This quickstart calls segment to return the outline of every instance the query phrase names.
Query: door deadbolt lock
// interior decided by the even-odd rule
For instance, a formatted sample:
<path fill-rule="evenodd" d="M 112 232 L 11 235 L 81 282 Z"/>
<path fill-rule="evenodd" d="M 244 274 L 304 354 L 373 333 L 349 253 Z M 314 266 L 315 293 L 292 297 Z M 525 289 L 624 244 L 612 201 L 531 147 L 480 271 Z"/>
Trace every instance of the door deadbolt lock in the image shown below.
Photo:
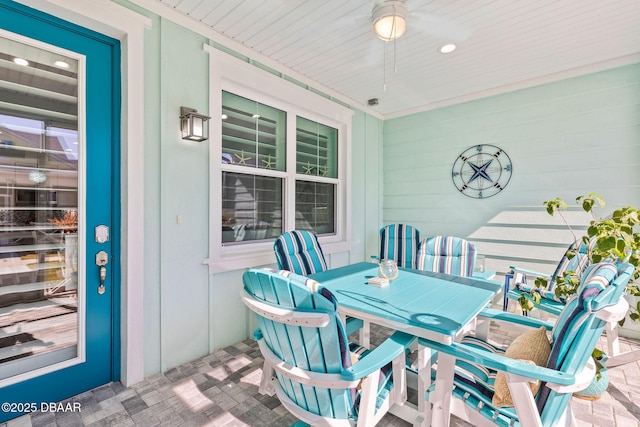
<path fill-rule="evenodd" d="M 104 243 L 108 241 L 109 239 L 109 229 L 110 228 L 105 225 L 99 225 L 95 227 L 95 241 L 98 243 Z"/>
<path fill-rule="evenodd" d="M 104 294 L 106 289 L 104 284 L 106 279 L 107 273 L 106 267 L 105 267 L 108 262 L 108 255 L 105 251 L 101 251 L 96 254 L 96 265 L 99 266 L 99 286 L 97 290 L 98 294 Z"/>

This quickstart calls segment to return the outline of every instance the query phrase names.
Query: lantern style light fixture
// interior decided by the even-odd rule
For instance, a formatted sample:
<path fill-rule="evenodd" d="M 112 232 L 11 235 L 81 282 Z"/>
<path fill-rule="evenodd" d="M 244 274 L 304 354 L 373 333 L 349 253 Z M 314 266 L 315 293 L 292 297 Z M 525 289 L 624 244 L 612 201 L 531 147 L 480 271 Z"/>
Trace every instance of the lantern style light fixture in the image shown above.
<path fill-rule="evenodd" d="M 182 139 L 199 142 L 203 141 L 208 139 L 208 127 L 207 122 L 210 118 L 209 116 L 198 114 L 196 109 L 185 107 L 181 107 L 180 112 Z"/>
<path fill-rule="evenodd" d="M 408 14 L 407 8 L 402 1 L 394 0 L 386 0 L 384 3 L 375 7 L 372 14 L 373 28 L 376 35 L 381 39 L 385 41 L 392 41 L 402 36 L 406 30 L 406 22 Z"/>

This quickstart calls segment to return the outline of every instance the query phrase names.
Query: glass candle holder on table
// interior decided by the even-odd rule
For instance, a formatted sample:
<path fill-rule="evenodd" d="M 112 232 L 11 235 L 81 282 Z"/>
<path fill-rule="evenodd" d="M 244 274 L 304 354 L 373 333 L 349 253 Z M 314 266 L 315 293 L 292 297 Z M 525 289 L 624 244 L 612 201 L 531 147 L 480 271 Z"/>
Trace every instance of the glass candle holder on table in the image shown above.
<path fill-rule="evenodd" d="M 395 261 L 390 259 L 382 259 L 379 264 L 379 275 L 381 278 L 385 278 L 391 281 L 398 277 L 399 271 L 397 265 Z"/>

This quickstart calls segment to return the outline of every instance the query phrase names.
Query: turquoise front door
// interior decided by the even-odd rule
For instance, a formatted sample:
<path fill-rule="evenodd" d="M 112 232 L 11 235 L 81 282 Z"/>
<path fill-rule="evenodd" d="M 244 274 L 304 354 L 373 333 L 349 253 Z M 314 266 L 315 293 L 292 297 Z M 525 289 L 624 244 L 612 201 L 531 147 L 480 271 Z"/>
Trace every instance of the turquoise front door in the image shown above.
<path fill-rule="evenodd" d="M 0 0 L 0 405 L 0 422 L 34 410 L 51 410 L 50 404 L 119 378 L 119 206 L 120 50 L 118 41 L 7 0 Z M 82 410 L 78 406 L 65 410 Z"/>

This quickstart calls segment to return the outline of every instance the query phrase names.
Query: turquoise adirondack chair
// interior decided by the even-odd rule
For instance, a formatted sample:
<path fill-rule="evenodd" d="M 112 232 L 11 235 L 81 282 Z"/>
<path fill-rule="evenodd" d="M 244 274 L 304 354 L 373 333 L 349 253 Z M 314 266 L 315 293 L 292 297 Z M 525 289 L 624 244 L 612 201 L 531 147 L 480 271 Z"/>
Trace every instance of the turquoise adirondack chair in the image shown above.
<path fill-rule="evenodd" d="M 290 232 L 286 232 L 280 235 L 274 242 L 274 250 L 279 269 L 289 271 L 304 276 L 328 270 L 327 265 L 321 246 L 315 234 L 305 230 L 295 230 Z M 359 331 L 359 343 L 367 349 L 370 345 L 370 324 L 360 319 L 349 317 L 345 319 L 348 334 Z"/>
<path fill-rule="evenodd" d="M 473 275 L 477 253 L 475 246 L 473 244 L 462 238 L 450 236 L 436 236 L 425 239 L 421 242 L 417 260 L 417 268 L 421 270 L 452 274 L 469 277 Z"/>
<path fill-rule="evenodd" d="M 511 266 L 511 270 L 506 277 L 503 309 L 506 310 L 508 306 L 508 300 L 513 300 L 517 301 L 522 294 L 528 294 L 533 290 L 537 291 L 541 296 L 540 303 L 534 306 L 543 311 L 556 316 L 560 314 L 566 302 L 564 297 L 555 296 L 556 278 L 562 276 L 565 272 L 574 271 L 578 276 L 582 275 L 590 263 L 589 252 L 596 243 L 596 239 L 591 239 L 589 244 L 579 241 L 572 243 L 567 250 L 560 261 L 552 275 Z M 534 281 L 538 277 L 546 278 L 549 282 L 545 288 L 535 287 Z M 569 258 L 568 254 L 575 251 L 575 256 Z"/>
<path fill-rule="evenodd" d="M 551 331 L 550 347 L 542 358 L 548 361 L 538 366 L 518 360 L 519 356 L 511 353 L 512 358 L 504 356 L 505 352 L 476 337 L 464 337 L 461 342 L 448 346 L 422 339 L 418 340 L 422 348 L 455 356 L 454 384 L 451 396 L 451 413 L 477 426 L 569 426 L 574 421 L 569 402 L 573 392 L 580 391 L 589 385 L 595 373 L 595 366 L 591 358 L 591 354 L 607 323 L 624 316 L 628 306 L 622 296 L 626 285 L 632 276 L 634 267 L 628 264 L 617 265 L 607 262 L 592 265 L 585 273 L 582 282 L 575 297 L 570 298 L 557 320 L 555 326 L 543 321 L 498 310 L 485 310 L 481 315 L 496 321 L 503 321 Z M 496 371 L 504 372 L 514 406 L 494 405 L 494 394 L 497 390 Z M 529 381 L 542 381 L 538 393 L 532 393 Z M 425 396 L 427 401 L 435 399 L 434 386 L 428 387 Z M 430 417 L 431 405 L 427 405 L 425 416 Z M 542 340 L 549 340 L 545 332 Z M 452 369 L 444 365 L 438 369 Z M 442 363 L 442 355 L 437 363 Z"/>
<path fill-rule="evenodd" d="M 274 249 L 278 266 L 281 270 L 287 270 L 304 276 L 315 273 L 327 270 L 327 265 L 320 245 L 317 236 L 311 232 L 304 230 L 293 230 L 295 231 L 286 232 L 279 236 L 274 243 Z"/>
<path fill-rule="evenodd" d="M 404 224 L 391 224 L 380 229 L 380 248 L 379 259 L 389 259 L 394 260 L 399 267 L 416 268 L 417 256 L 418 250 L 420 243 L 420 231 L 416 228 L 412 226 Z"/>
<path fill-rule="evenodd" d="M 256 315 L 259 327 L 254 334 L 265 360 L 260 392 L 270 394 L 274 391 L 284 407 L 300 420 L 311 425 L 344 426 L 374 426 L 387 412 L 393 404 L 406 402 L 405 352 L 416 338 L 398 331 L 371 352 L 347 341 L 344 326 L 338 313 L 335 299 L 329 291 L 313 280 L 287 271 L 253 270 L 244 272 L 242 300 Z"/>

